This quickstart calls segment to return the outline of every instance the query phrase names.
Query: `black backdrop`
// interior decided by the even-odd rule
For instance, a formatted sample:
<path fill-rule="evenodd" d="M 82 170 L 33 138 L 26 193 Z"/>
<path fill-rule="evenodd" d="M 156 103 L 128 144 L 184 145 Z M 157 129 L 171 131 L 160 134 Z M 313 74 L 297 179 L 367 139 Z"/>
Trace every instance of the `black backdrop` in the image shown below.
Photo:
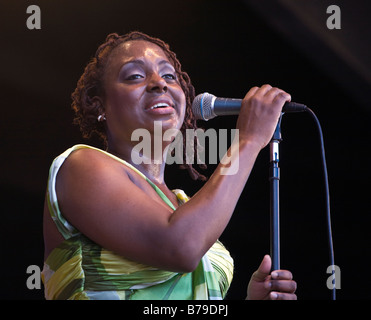
<path fill-rule="evenodd" d="M 369 289 L 364 279 L 370 263 L 367 253 L 369 248 L 368 231 L 370 220 L 368 204 L 369 156 L 370 132 L 368 128 L 370 113 L 331 76 L 288 41 L 242 1 L 118 1 L 6 1 L 1 4 L 1 112 L 1 164 L 0 177 L 1 199 L 1 275 L 0 298 L 5 299 L 43 299 L 43 290 L 30 290 L 26 288 L 27 266 L 34 265 L 43 266 L 42 216 L 44 195 L 49 166 L 54 157 L 75 143 L 88 143 L 100 147 L 99 140 L 86 141 L 81 138 L 78 128 L 73 126 L 70 96 L 85 65 L 109 32 L 125 33 L 132 30 L 139 30 L 161 38 L 170 44 L 193 81 L 197 94 L 206 91 L 225 97 L 242 97 L 251 86 L 267 83 L 280 87 L 291 93 L 294 101 L 305 103 L 316 113 L 323 127 L 329 175 L 335 256 L 335 262 L 341 269 L 341 289 L 337 291 L 339 299 L 370 299 Z M 315 125 L 309 114 L 285 114 L 282 125 L 283 141 L 281 145 L 281 266 L 292 271 L 298 284 L 298 299 L 330 299 L 330 292 L 326 287 L 328 259 L 324 194 L 319 141 Z M 221 238 L 235 259 L 235 277 L 227 299 L 243 299 L 249 278 L 269 249 L 269 191 L 268 172 L 269 152 L 265 148 L 259 157 L 230 223 Z M 167 169 L 169 187 L 181 187 L 191 196 L 203 184 L 193 182 L 186 173 L 172 166 Z M 27 30 L 26 25 L 26 8 L 31 4 L 40 5 L 42 26 L 41 30 Z M 233 129 L 237 117 L 225 117 L 207 122 L 204 127 Z M 208 174 L 214 169 L 209 165 Z M 317 55 L 315 49 L 310 55 Z"/>

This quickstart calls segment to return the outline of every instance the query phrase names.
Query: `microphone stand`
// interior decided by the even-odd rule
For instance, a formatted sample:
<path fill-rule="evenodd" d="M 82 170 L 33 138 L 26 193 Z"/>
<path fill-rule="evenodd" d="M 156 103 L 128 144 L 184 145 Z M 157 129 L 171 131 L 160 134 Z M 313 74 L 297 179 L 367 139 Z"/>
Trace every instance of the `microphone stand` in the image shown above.
<path fill-rule="evenodd" d="M 280 269 L 280 255 L 279 210 L 279 182 L 280 178 L 279 161 L 279 144 L 282 140 L 281 133 L 281 122 L 283 113 L 281 113 L 278 123 L 270 143 L 270 167 L 269 171 L 270 189 L 270 253 L 272 261 L 272 269 L 271 271 Z"/>

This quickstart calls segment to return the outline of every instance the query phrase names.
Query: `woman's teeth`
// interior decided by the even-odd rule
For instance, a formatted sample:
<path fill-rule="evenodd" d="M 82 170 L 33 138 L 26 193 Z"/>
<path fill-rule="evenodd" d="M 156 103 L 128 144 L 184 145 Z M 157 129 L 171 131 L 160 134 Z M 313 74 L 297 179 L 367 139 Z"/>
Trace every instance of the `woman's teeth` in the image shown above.
<path fill-rule="evenodd" d="M 157 108 L 160 108 L 171 107 L 171 106 L 165 103 L 159 103 L 157 104 L 156 104 L 150 107 L 150 110 Z"/>

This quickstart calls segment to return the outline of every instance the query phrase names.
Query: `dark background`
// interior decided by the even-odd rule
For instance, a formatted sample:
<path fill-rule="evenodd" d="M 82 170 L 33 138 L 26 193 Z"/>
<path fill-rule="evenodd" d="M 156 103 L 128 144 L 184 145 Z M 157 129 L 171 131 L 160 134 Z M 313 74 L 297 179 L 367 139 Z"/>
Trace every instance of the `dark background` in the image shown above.
<path fill-rule="evenodd" d="M 5 0 L 0 5 L 0 29 L 1 155 L 0 159 L 1 223 L 1 272 L 0 299 L 43 299 L 43 290 L 28 290 L 26 285 L 28 265 L 43 265 L 42 211 L 48 170 L 53 158 L 76 143 L 86 143 L 101 147 L 99 140 L 86 141 L 82 139 L 78 128 L 72 125 L 71 94 L 85 66 L 107 34 L 112 32 L 125 33 L 137 29 L 168 42 L 189 74 L 198 93 L 208 91 L 218 96 L 242 98 L 250 87 L 267 83 L 282 88 L 291 94 L 293 101 L 305 103 L 315 112 L 322 125 L 325 143 L 330 187 L 335 263 L 341 268 L 341 289 L 336 291 L 338 299 L 370 299 L 368 273 L 370 265 L 368 232 L 370 220 L 369 199 L 369 147 L 371 138 L 369 123 L 371 115 L 370 28 L 368 17 L 371 7 L 368 1 L 315 1 L 311 0 L 271 1 L 222 1 L 218 0 L 154 1 L 91 0 L 87 1 L 41 1 Z M 330 291 L 325 287 L 329 262 L 324 188 L 319 139 L 314 121 L 307 113 L 284 115 L 282 126 L 283 141 L 280 145 L 281 163 L 281 267 L 292 271 L 298 284 L 297 297 L 304 300 L 330 299 Z M 244 299 L 249 278 L 269 249 L 269 185 L 268 178 L 269 150 L 263 149 L 229 224 L 221 238 L 235 259 L 235 276 L 227 299 Z M 167 171 L 169 187 L 183 188 L 190 196 L 203 184 L 192 181 L 185 172 L 171 166 Z M 327 8 L 332 3 L 341 8 L 341 30 L 329 30 L 326 26 Z M 33 3 L 41 8 L 41 30 L 28 30 L 26 9 Z M 223 117 L 204 123 L 205 127 L 234 129 L 236 117 Z M 207 174 L 211 173 L 214 167 L 210 165 Z"/>

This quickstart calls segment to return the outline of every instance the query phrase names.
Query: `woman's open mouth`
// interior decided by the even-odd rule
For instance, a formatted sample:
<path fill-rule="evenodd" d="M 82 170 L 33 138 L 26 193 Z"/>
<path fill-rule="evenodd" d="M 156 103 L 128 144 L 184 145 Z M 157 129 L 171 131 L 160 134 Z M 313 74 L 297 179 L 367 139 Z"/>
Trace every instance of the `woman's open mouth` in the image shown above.
<path fill-rule="evenodd" d="M 146 109 L 146 111 L 152 114 L 159 115 L 171 114 L 175 112 L 175 110 L 173 106 L 168 103 L 164 102 L 160 102 L 153 105 Z"/>

